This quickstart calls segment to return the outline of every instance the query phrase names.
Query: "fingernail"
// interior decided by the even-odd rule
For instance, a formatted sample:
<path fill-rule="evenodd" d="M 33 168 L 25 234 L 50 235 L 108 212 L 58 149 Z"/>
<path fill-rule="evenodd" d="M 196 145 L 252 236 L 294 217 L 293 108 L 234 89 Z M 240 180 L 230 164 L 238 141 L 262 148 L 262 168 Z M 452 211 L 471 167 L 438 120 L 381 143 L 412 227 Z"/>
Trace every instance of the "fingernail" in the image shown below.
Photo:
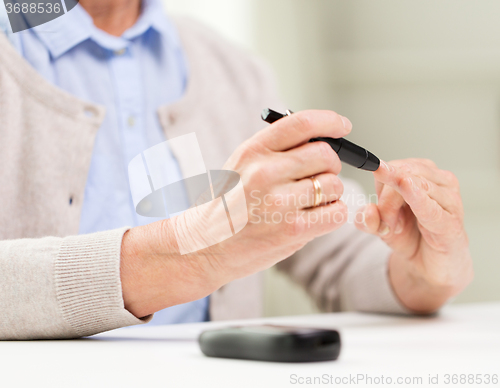
<path fill-rule="evenodd" d="M 378 232 L 379 236 L 383 236 L 382 237 L 387 235 L 390 233 L 390 229 L 389 225 L 382 221 L 379 228 Z"/>
<path fill-rule="evenodd" d="M 398 220 L 395 229 L 394 233 L 397 235 L 401 234 L 404 228 L 404 221 L 402 217 L 400 216 L 399 215 Z"/>
<path fill-rule="evenodd" d="M 350 131 L 352 130 L 352 124 L 349 119 L 343 116 L 340 116 L 342 120 L 344 128 Z"/>

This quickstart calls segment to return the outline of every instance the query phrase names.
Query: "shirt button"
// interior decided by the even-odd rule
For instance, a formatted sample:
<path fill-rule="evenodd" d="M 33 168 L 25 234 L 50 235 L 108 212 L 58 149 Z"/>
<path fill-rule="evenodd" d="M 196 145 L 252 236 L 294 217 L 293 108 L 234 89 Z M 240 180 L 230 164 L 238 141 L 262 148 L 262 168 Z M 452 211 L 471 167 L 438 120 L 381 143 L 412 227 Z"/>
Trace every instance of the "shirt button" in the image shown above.
<path fill-rule="evenodd" d="M 133 116 L 129 116 L 127 120 L 127 123 L 129 127 L 134 127 L 135 125 L 135 118 Z"/>
<path fill-rule="evenodd" d="M 116 56 L 121 56 L 124 54 L 125 54 L 126 50 L 125 48 L 121 48 L 123 49 L 115 50 L 114 53 Z"/>

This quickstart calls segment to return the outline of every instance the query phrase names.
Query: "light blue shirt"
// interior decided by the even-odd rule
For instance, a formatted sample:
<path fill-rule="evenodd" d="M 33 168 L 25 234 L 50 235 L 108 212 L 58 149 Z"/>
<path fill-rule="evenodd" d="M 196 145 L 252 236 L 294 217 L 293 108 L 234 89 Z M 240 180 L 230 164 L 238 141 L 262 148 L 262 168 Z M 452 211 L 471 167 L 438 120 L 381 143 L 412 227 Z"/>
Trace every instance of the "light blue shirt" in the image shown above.
<path fill-rule="evenodd" d="M 137 22 L 120 37 L 112 36 L 94 26 L 91 18 L 79 4 L 66 14 L 52 21 L 23 32 L 7 34 L 16 49 L 45 79 L 62 89 L 82 99 L 105 106 L 107 114 L 96 136 L 89 173 L 87 178 L 79 232 L 83 234 L 130 226 L 145 225 L 156 220 L 137 215 L 132 202 L 127 173 L 128 163 L 137 155 L 148 148 L 165 140 L 157 115 L 157 107 L 179 100 L 185 90 L 188 73 L 187 66 L 176 30 L 165 14 L 159 0 L 143 0 L 143 9 Z M 198 301 L 172 307 L 156 313 L 150 325 L 205 321 L 208 314 L 208 297 Z M 181 176 L 179 165 L 171 153 L 169 161 L 165 167 L 167 173 L 179 181 Z M 4 20 L 4 31 L 8 31 L 3 4 L 0 0 L 0 28 Z"/>

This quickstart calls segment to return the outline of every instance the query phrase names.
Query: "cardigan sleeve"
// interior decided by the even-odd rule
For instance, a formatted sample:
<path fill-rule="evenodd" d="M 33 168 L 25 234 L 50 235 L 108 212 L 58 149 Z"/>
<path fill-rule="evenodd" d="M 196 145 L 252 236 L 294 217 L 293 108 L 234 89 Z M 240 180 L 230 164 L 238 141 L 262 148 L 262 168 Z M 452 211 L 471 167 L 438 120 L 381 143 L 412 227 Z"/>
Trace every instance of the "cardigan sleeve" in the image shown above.
<path fill-rule="evenodd" d="M 120 277 L 120 251 L 123 234 L 128 229 L 124 228 L 105 232 L 61 238 L 49 237 L 37 239 L 0 240 L 0 339 L 7 340 L 70 338 L 86 336 L 121 327 L 143 323 L 152 318 L 138 319 L 124 308 Z"/>

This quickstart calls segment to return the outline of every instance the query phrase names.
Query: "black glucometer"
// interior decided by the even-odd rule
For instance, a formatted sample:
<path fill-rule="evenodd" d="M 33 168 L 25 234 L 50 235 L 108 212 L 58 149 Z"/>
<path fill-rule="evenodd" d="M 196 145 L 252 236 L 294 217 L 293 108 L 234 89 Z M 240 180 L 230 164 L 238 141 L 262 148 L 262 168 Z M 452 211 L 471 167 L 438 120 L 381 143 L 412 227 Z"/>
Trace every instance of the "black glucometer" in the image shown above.
<path fill-rule="evenodd" d="M 341 346 L 340 335 L 336 330 L 267 325 L 247 326 L 210 330 L 201 333 L 198 340 L 201 350 L 206 356 L 214 357 L 280 362 L 307 362 L 336 360 L 340 353 Z"/>

